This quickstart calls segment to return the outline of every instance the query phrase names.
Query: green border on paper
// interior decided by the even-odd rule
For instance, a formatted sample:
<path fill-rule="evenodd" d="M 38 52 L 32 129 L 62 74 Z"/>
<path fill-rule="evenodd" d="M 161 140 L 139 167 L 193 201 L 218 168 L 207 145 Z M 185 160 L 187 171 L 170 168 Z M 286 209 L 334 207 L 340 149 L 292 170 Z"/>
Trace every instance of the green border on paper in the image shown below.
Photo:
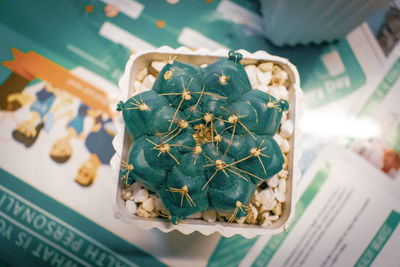
<path fill-rule="evenodd" d="M 371 241 L 354 266 L 359 267 L 370 266 L 382 249 L 392 234 L 399 224 L 400 220 L 400 213 L 396 211 L 392 210 L 391 212 L 385 221 Z"/>

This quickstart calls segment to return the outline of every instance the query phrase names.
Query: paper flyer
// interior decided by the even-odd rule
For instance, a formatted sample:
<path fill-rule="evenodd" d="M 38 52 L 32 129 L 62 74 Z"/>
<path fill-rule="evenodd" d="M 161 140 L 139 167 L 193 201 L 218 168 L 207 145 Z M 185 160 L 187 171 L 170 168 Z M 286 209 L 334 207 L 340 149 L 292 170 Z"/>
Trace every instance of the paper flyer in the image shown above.
<path fill-rule="evenodd" d="M 83 67 L 78 67 L 71 71 L 57 64 L 59 57 L 47 58 L 42 47 L 2 26 L 1 31 L 9 36 L 17 36 L 13 44 L 1 50 L 2 57 L 1 76 L 5 78 L 0 86 L 1 119 L 0 148 L 1 184 L 0 217 L 1 247 L 0 257 L 13 265 L 21 266 L 29 263 L 34 266 L 45 265 L 85 266 L 90 265 L 133 266 L 137 263 L 163 265 L 159 260 L 103 228 L 113 220 L 107 197 L 98 199 L 108 191 L 109 185 L 108 177 L 112 172 L 109 166 L 109 159 L 114 153 L 111 144 L 114 132 L 112 123 L 113 113 L 109 104 L 114 102 L 119 90 L 116 87 Z M 132 252 L 127 255 L 121 255 L 121 250 L 115 250 L 116 246 Z M 105 218 L 102 222 L 96 224 L 96 216 Z M 96 209 L 96 204 L 101 205 L 103 210 Z M 60 62 L 69 62 L 65 58 Z M 17 39 L 25 42 L 18 43 Z"/>
<path fill-rule="evenodd" d="M 44 48 L 8 29 L 0 28 L 10 36 L 16 36 L 24 42 L 20 45 L 15 43 L 6 50 L 0 50 L 6 59 L 2 61 L 1 72 L 5 79 L 1 86 L 0 100 L 1 105 L 0 158 L 1 173 L 0 228 L 1 232 L 0 245 L 8 249 L 0 251 L 0 257 L 13 265 L 22 266 L 28 262 L 36 266 L 63 264 L 74 266 L 100 265 L 109 266 L 163 266 L 166 262 L 170 265 L 178 265 L 190 259 L 200 265 L 204 264 L 218 241 L 219 236 L 203 237 L 197 233 L 185 238 L 177 233 L 164 234 L 156 230 L 143 231 L 133 226 L 117 220 L 113 217 L 112 200 L 112 192 L 114 188 L 111 177 L 113 173 L 109 164 L 109 159 L 114 153 L 111 142 L 115 132 L 112 121 L 112 107 L 99 105 L 102 101 L 90 102 L 97 97 L 106 98 L 107 102 L 114 103 L 119 91 L 116 87 L 83 67 L 68 70 L 61 67 L 57 58 L 50 59 L 43 56 Z M 183 239 L 185 244 L 193 244 L 191 249 L 186 249 L 173 241 Z M 90 99 L 74 91 L 78 86 L 87 88 L 82 92 L 90 95 Z M 172 246 L 164 245 L 173 242 Z M 60 62 L 68 62 L 65 58 Z"/>
<path fill-rule="evenodd" d="M 386 59 L 377 41 L 366 24 L 364 24 L 351 33 L 347 37 L 366 76 L 366 83 L 357 92 L 315 109 L 306 109 L 303 118 L 309 117 L 310 121 L 317 126 L 313 128 L 315 130 L 319 123 L 326 121 L 328 117 L 320 117 L 321 121 L 315 120 L 316 116 L 309 116 L 320 112 L 325 115 L 331 111 L 338 116 L 334 116 L 335 121 L 348 117 L 351 112 L 361 108 L 358 104 L 364 104 L 374 87 L 370 86 L 379 84 L 382 80 L 382 69 L 386 61 Z M 348 177 L 352 179 L 355 177 L 363 177 L 363 175 L 358 174 L 356 170 L 364 171 L 369 170 L 369 177 L 375 181 L 375 186 L 388 194 L 397 194 L 396 187 L 391 183 L 399 180 L 393 179 L 388 180 L 386 175 L 373 166 L 365 160 L 339 147 L 330 150 L 330 156 L 325 153 L 320 154 L 329 140 L 337 134 L 342 135 L 345 131 L 339 132 L 331 127 L 327 130 L 333 129 L 332 133 L 325 135 L 313 134 L 310 131 L 303 135 L 302 142 L 303 153 L 302 157 L 301 166 L 305 180 L 310 179 L 309 172 L 316 172 L 315 168 L 315 164 L 324 165 L 319 159 L 322 154 L 331 159 L 336 155 L 341 155 L 336 158 L 346 155 L 342 163 L 347 164 L 351 162 L 350 172 L 354 175 Z M 285 233 L 280 237 L 261 237 L 257 239 L 247 240 L 237 237 L 229 239 L 222 239 L 210 259 L 209 266 L 216 266 L 225 265 L 236 262 L 240 262 L 240 266 L 248 266 L 252 264 L 262 266 L 266 264 L 272 259 L 270 266 L 290 264 L 287 262 L 278 264 L 274 259 L 273 253 L 277 254 L 280 251 L 275 250 L 286 238 Z M 373 266 L 392 266 L 392 263 L 399 262 L 399 258 L 395 259 L 388 255 L 394 254 L 393 249 L 398 241 L 399 237 L 392 237 L 385 247 L 384 253 L 379 253 L 378 260 L 374 261 L 378 251 L 370 249 L 364 251 L 359 250 L 358 258 L 350 258 L 350 261 L 338 266 L 343 266 L 352 265 L 356 263 L 360 266 L 369 266 L 374 262 Z M 379 233 L 385 232 L 389 229 L 396 228 L 397 219 L 399 210 L 397 206 L 396 212 L 388 212 L 387 217 L 381 216 L 381 228 L 376 228 L 376 241 L 368 243 L 372 246 L 376 244 L 378 250 L 379 246 L 378 240 L 388 241 Z M 390 75 L 392 83 L 398 68 L 393 60 L 390 66 L 392 71 Z M 281 257 L 290 257 L 288 252 L 282 249 L 280 253 Z M 397 96 L 393 93 L 391 98 L 387 98 L 396 103 Z M 297 264 L 306 262 L 303 254 L 303 259 L 297 258 Z M 381 108 L 381 101 L 378 101 L 377 105 L 373 105 L 374 108 Z M 330 259 L 334 256 L 327 256 L 328 250 L 325 250 L 323 255 Z M 371 191 L 365 194 L 365 198 L 370 194 L 374 195 L 375 191 Z M 324 265 L 335 265 L 331 262 L 325 261 Z M 298 210 L 302 211 L 301 197 Z M 300 185 L 304 186 L 308 183 L 301 180 Z M 391 125 L 389 121 L 386 125 L 393 128 L 396 124 Z M 394 225 L 387 227 L 386 221 L 389 225 L 394 221 Z M 336 257 L 340 253 L 332 250 Z M 395 109 L 397 112 L 396 106 L 393 104 L 391 110 Z M 319 264 L 308 264 L 307 266 L 313 266 Z M 387 89 L 386 80 L 383 83 Z M 387 206 L 384 200 L 381 204 Z M 328 125 L 325 123 L 320 128 Z M 316 159 L 319 163 L 313 163 Z M 310 252 L 309 255 L 316 256 Z M 359 240 L 356 237 L 352 240 Z M 236 253 L 229 253 L 234 250 Z M 387 72 L 389 67 L 385 67 Z M 374 216 L 374 211 L 370 213 Z M 307 223 L 312 223 L 309 219 Z M 268 251 L 273 251 L 271 255 Z M 302 217 L 297 220 L 301 221 Z M 387 112 L 387 108 L 383 109 Z M 394 199 L 396 203 L 399 201 Z M 370 236 L 371 240 L 374 236 Z"/>
<path fill-rule="evenodd" d="M 346 37 L 333 44 L 289 49 L 273 47 L 262 35 L 261 18 L 255 2 L 219 0 L 209 1 L 152 1 L 114 0 L 94 1 L 72 0 L 34 2 L 2 0 L 0 4 L 0 109 L 0 178 L 0 245 L 8 249 L 0 251 L 0 258 L 21 267 L 26 260 L 33 265 L 161 266 L 165 265 L 178 266 L 201 266 L 217 264 L 224 258 L 228 264 L 241 262 L 259 239 L 247 240 L 238 236 L 228 239 L 215 235 L 206 237 L 196 233 L 187 236 L 174 232 L 165 235 L 157 230 L 144 231 L 113 218 L 110 179 L 112 172 L 108 164 L 114 130 L 112 122 L 114 106 L 110 105 L 118 96 L 118 82 L 129 56 L 139 50 L 167 45 L 176 48 L 183 45 L 195 49 L 202 47 L 214 50 L 223 47 L 252 51 L 261 50 L 289 58 L 300 70 L 306 110 L 318 109 L 337 103 L 341 106 L 360 95 L 362 89 L 369 81 L 370 74 L 380 67 L 378 56 L 369 56 L 373 51 L 364 28 L 358 28 Z M 235 246 L 237 253 L 230 253 Z"/>
<path fill-rule="evenodd" d="M 363 119 L 368 118 L 375 124 L 377 129 L 379 130 L 375 136 L 365 140 L 351 140 L 350 149 L 359 155 L 386 175 L 397 188 L 400 184 L 400 114 L 397 101 L 400 97 L 400 42 L 388 58 L 383 71 L 378 82 L 373 85 L 369 93 L 359 103 L 352 112 L 357 114 L 358 118 Z"/>
<path fill-rule="evenodd" d="M 370 136 L 367 132 L 361 133 L 354 122 L 357 121 L 356 116 L 352 116 L 353 112 L 360 108 L 360 104 L 364 102 L 374 86 L 379 82 L 382 76 L 382 70 L 386 60 L 381 48 L 375 37 L 368 26 L 365 22 L 349 34 L 346 38 L 351 45 L 358 62 L 361 66 L 366 77 L 365 83 L 362 87 L 350 94 L 342 97 L 335 101 L 327 103 L 315 109 L 309 109 L 305 105 L 305 111 L 300 126 L 304 134 L 302 140 L 303 155 L 300 163 L 302 172 L 305 172 L 316 157 L 318 153 L 330 139 L 335 137 L 344 138 L 351 136 L 355 138 L 359 137 Z"/>
<path fill-rule="evenodd" d="M 5 262 L 7 267 L 10 263 L 14 266 L 134 266 L 165 266 L 163 263 L 136 247 L 72 210 L 6 172 L 2 170 L 0 172 L 3 182 L 0 186 L 0 238 L 1 247 L 0 256 Z"/>
<path fill-rule="evenodd" d="M 223 0 L 205 1 L 144 1 L 121 0 L 105 1 L 87 1 L 79 0 L 55 2 L 47 0 L 39 5 L 35 5 L 19 0 L 15 1 L 4 1 L 0 10 L 0 22 L 38 42 L 42 42 L 45 47 L 63 55 L 94 72 L 116 83 L 131 52 L 167 45 L 173 47 L 186 46 L 193 49 L 206 48 L 213 50 L 220 48 L 245 49 L 251 52 L 261 50 L 287 58 L 298 67 L 302 81 L 302 88 L 305 93 L 305 104 L 311 108 L 319 107 L 354 94 L 366 83 L 366 75 L 364 65 L 359 60 L 355 46 L 360 36 L 354 40 L 344 38 L 335 43 L 324 45 L 298 46 L 290 49 L 275 47 L 265 39 L 262 33 L 261 16 L 258 11 L 256 2 Z M 60 36 L 58 29 L 40 21 L 41 15 L 57 22 L 57 28 L 67 33 Z M 67 18 L 76 22 L 70 25 Z M 23 17 L 22 21 L 16 18 Z"/>
<path fill-rule="evenodd" d="M 301 194 L 297 204 L 295 218 L 288 231 L 269 237 L 260 237 L 250 250 L 245 258 L 241 261 L 240 266 L 361 266 L 393 266 L 400 261 L 399 255 L 395 251 L 400 244 L 400 230 L 398 226 L 400 221 L 400 208 L 398 196 L 389 191 L 390 186 L 380 172 L 354 154 L 335 144 L 330 144 L 324 148 L 305 175 L 300 185 Z"/>

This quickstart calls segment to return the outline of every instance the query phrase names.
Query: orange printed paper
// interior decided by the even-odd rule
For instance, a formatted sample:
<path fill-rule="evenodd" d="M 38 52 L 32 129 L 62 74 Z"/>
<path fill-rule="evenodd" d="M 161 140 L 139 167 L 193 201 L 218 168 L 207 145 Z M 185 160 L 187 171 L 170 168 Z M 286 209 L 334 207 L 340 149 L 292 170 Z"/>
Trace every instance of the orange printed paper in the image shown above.
<path fill-rule="evenodd" d="M 71 72 L 52 61 L 33 51 L 29 51 L 28 53 L 24 53 L 15 48 L 12 48 L 12 52 L 14 56 L 13 60 L 1 62 L 2 64 L 13 72 L 29 80 L 36 78 L 49 82 L 54 86 L 67 91 L 72 94 L 80 98 L 83 103 L 95 109 L 99 109 L 112 116 L 109 106 L 109 100 L 107 94 L 100 89 L 92 85 L 71 73 Z"/>

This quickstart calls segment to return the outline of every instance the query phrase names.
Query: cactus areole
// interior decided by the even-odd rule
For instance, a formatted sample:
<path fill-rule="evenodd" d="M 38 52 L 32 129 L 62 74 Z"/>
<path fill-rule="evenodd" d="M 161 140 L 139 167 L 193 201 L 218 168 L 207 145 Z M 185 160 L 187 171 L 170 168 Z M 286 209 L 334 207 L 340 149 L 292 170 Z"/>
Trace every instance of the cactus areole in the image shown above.
<path fill-rule="evenodd" d="M 196 212 L 213 209 L 219 212 L 230 212 L 237 217 L 243 217 L 247 215 L 246 206 L 251 199 L 257 184 L 277 174 L 282 168 L 284 159 L 280 148 L 273 138 L 280 124 L 282 112 L 288 109 L 288 101 L 276 99 L 272 96 L 259 90 L 252 90 L 248 77 L 241 63 L 242 55 L 230 50 L 228 57 L 219 60 L 203 69 L 198 66 L 176 61 L 170 62 L 161 70 L 151 90 L 134 95 L 126 101 L 118 103 L 117 110 L 122 111 L 127 130 L 133 141 L 129 151 L 129 161 L 120 171 L 120 177 L 125 185 L 129 185 L 135 180 L 141 181 L 145 186 L 159 195 L 170 215 L 170 219 L 175 225 L 180 220 Z"/>

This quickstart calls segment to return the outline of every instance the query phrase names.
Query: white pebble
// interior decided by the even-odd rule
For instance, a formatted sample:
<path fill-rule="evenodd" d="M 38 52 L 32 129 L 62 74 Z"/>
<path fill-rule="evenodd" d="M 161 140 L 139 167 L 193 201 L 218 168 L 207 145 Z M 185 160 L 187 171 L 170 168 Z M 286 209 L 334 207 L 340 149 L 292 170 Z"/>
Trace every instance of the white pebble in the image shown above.
<path fill-rule="evenodd" d="M 279 183 L 277 188 L 274 189 L 275 196 L 276 200 L 277 200 L 282 203 L 286 201 L 286 180 L 284 179 L 279 179 Z"/>
<path fill-rule="evenodd" d="M 272 69 L 272 73 L 275 75 L 283 71 L 282 67 L 278 64 L 275 64 Z"/>
<path fill-rule="evenodd" d="M 263 190 L 257 194 L 257 198 L 260 203 L 263 204 L 269 202 L 272 198 L 273 200 L 273 192 L 271 188 L 266 188 L 268 189 Z"/>
<path fill-rule="evenodd" d="M 152 67 L 158 72 L 160 72 L 164 67 L 167 63 L 166 62 L 158 61 L 153 61 L 151 64 Z"/>
<path fill-rule="evenodd" d="M 262 191 L 258 194 L 258 200 L 261 204 L 265 210 L 270 210 L 274 207 L 275 203 L 275 195 L 272 189 L 270 188 L 267 189 Z"/>
<path fill-rule="evenodd" d="M 148 190 L 144 188 L 144 189 L 139 190 L 135 195 L 134 198 L 135 198 L 135 202 L 136 202 L 140 203 L 145 201 L 149 196 Z"/>
<path fill-rule="evenodd" d="M 201 68 L 205 68 L 209 65 L 207 64 L 201 64 L 200 66 Z"/>
<path fill-rule="evenodd" d="M 267 227 L 272 225 L 273 222 L 279 219 L 279 216 L 277 215 L 273 215 L 267 214 L 269 215 L 264 216 L 264 213 L 262 219 L 263 222 L 261 226 L 263 227 Z"/>
<path fill-rule="evenodd" d="M 133 192 L 137 192 L 141 190 L 143 186 L 142 185 L 140 182 L 136 181 L 137 182 L 134 182 L 131 186 L 133 190 Z"/>
<path fill-rule="evenodd" d="M 143 205 L 139 205 L 138 210 L 137 208 L 136 214 L 141 217 L 148 218 L 150 217 L 150 213 L 141 206 Z"/>
<path fill-rule="evenodd" d="M 138 81 L 135 80 L 133 83 L 133 88 L 135 93 L 138 93 L 142 86 L 142 83 Z"/>
<path fill-rule="evenodd" d="M 202 212 L 202 219 L 208 222 L 215 222 L 217 217 L 217 214 L 215 210 L 210 210 Z"/>
<path fill-rule="evenodd" d="M 273 209 L 272 211 L 274 215 L 280 216 L 282 212 L 282 204 L 278 202 L 277 203 Z"/>
<path fill-rule="evenodd" d="M 275 206 L 277 202 L 275 199 L 275 194 L 274 196 L 274 200 L 273 200 L 269 202 L 265 204 L 267 205 L 261 205 L 259 208 L 259 212 L 261 213 L 267 211 L 271 211 Z"/>
<path fill-rule="evenodd" d="M 280 127 L 280 133 L 278 134 L 284 138 L 290 138 L 292 136 L 294 128 L 293 122 L 291 120 L 287 120 L 283 122 Z"/>
<path fill-rule="evenodd" d="M 269 216 L 269 219 L 273 222 L 279 219 L 279 216 L 277 215 L 271 215 L 273 216 Z"/>
<path fill-rule="evenodd" d="M 247 65 L 244 67 L 246 72 L 250 72 L 251 73 L 256 74 L 257 70 L 257 67 L 253 64 L 249 65 Z"/>
<path fill-rule="evenodd" d="M 285 84 L 286 81 L 288 77 L 286 72 L 285 72 L 281 70 L 277 71 L 277 69 L 273 70 L 272 69 L 273 76 L 271 80 L 271 83 L 274 85 L 281 85 Z"/>
<path fill-rule="evenodd" d="M 155 206 L 155 210 L 159 211 L 161 213 L 166 215 L 169 214 L 169 213 L 162 202 L 160 198 L 156 197 L 154 197 L 153 200 L 153 205 Z"/>
<path fill-rule="evenodd" d="M 270 217 L 269 212 L 266 212 L 262 214 L 261 219 L 261 226 L 263 227 L 267 227 L 271 225 L 272 225 L 272 221 L 268 218 Z"/>
<path fill-rule="evenodd" d="M 158 217 L 160 213 L 156 211 L 153 211 L 149 213 L 149 217 L 152 218 L 157 218 Z"/>
<path fill-rule="evenodd" d="M 236 221 L 236 223 L 241 224 L 243 224 L 245 222 L 246 218 L 247 217 L 242 217 L 238 218 L 237 216 Z"/>
<path fill-rule="evenodd" d="M 278 86 L 269 86 L 269 94 L 270 94 L 277 99 L 281 99 L 278 97 L 280 96 L 280 92 L 278 88 Z"/>
<path fill-rule="evenodd" d="M 147 68 L 143 68 L 145 69 L 140 70 L 137 74 L 135 78 L 137 80 L 141 82 L 142 82 L 144 78 L 145 78 L 148 73 L 148 69 Z"/>
<path fill-rule="evenodd" d="M 246 220 L 245 221 L 249 224 L 257 224 L 258 212 L 257 208 L 253 205 L 250 202 L 249 206 L 248 213 L 246 217 L 245 216 Z"/>
<path fill-rule="evenodd" d="M 268 93 L 269 91 L 269 87 L 264 85 L 259 85 L 256 89 L 265 93 Z"/>
<path fill-rule="evenodd" d="M 288 75 L 286 71 L 282 71 L 277 75 L 281 77 L 279 78 L 284 82 L 288 79 Z"/>
<path fill-rule="evenodd" d="M 266 63 L 262 63 L 258 65 L 258 68 L 263 72 L 271 72 L 273 68 L 273 63 L 271 62 L 264 62 Z"/>
<path fill-rule="evenodd" d="M 286 188 L 287 184 L 285 179 L 279 179 L 278 189 L 278 193 L 282 194 L 286 193 Z"/>
<path fill-rule="evenodd" d="M 272 77 L 272 73 L 270 72 L 264 72 L 258 71 L 257 74 L 257 78 L 260 84 L 265 86 L 269 85 L 270 82 Z"/>
<path fill-rule="evenodd" d="M 274 188 L 278 186 L 279 182 L 279 179 L 276 175 L 268 179 L 267 180 L 267 184 L 269 187 Z"/>
<path fill-rule="evenodd" d="M 289 99 L 289 93 L 286 89 L 281 91 L 280 92 L 280 99 L 283 99 L 288 101 Z M 281 86 L 284 88 L 286 87 Z"/>
<path fill-rule="evenodd" d="M 126 188 L 123 188 L 121 191 L 121 195 L 122 199 L 127 200 L 133 200 L 133 196 L 134 196 L 133 188 L 130 186 Z"/>
<path fill-rule="evenodd" d="M 285 86 L 281 85 L 277 86 L 269 86 L 269 91 L 271 95 L 275 97 L 275 98 L 279 100 L 279 99 L 283 99 L 288 100 L 289 94 Z"/>
<path fill-rule="evenodd" d="M 257 207 L 259 207 L 261 204 L 260 199 L 259 201 L 258 194 L 259 194 L 258 190 L 255 190 L 252 198 L 252 203 Z"/>
<path fill-rule="evenodd" d="M 192 219 L 200 219 L 202 217 L 202 213 L 201 212 L 197 212 L 195 213 L 190 215 L 185 218 Z"/>
<path fill-rule="evenodd" d="M 273 137 L 274 140 L 276 141 L 279 146 L 280 146 L 284 139 L 285 138 L 282 138 L 279 134 L 275 134 Z"/>
<path fill-rule="evenodd" d="M 127 200 L 125 203 L 126 208 L 130 213 L 135 214 L 137 210 L 137 206 L 135 202 L 131 200 Z"/>
<path fill-rule="evenodd" d="M 279 178 L 283 179 L 287 179 L 289 174 L 289 171 L 284 169 L 283 169 L 277 174 Z"/>
<path fill-rule="evenodd" d="M 142 92 L 151 90 L 154 83 L 156 79 L 153 75 L 149 74 L 150 75 L 147 75 L 143 81 L 141 89 Z"/>
<path fill-rule="evenodd" d="M 160 211 L 164 209 L 165 209 L 165 208 L 160 198 L 156 197 L 158 196 L 151 195 L 151 197 L 153 200 L 153 204 L 155 208 L 155 209 Z"/>
<path fill-rule="evenodd" d="M 281 123 L 282 123 L 286 121 L 288 116 L 287 117 L 287 112 L 282 112 Z"/>
<path fill-rule="evenodd" d="M 144 202 L 143 200 L 142 206 L 144 209 L 150 212 L 153 211 L 154 207 L 153 203 L 153 199 L 151 198 L 147 198 Z"/>
<path fill-rule="evenodd" d="M 279 193 L 278 189 L 275 189 L 275 196 L 276 200 L 280 201 L 278 202 L 284 203 L 286 200 L 286 194 L 284 193 Z"/>
<path fill-rule="evenodd" d="M 249 66 L 245 66 L 245 70 L 247 74 L 252 88 L 257 88 L 257 87 L 259 84 L 257 77 L 257 69 L 255 65 L 247 65 Z"/>
<path fill-rule="evenodd" d="M 287 139 L 282 138 L 281 142 L 279 146 L 280 146 L 282 152 L 284 153 L 288 153 L 290 150 L 290 145 Z"/>

